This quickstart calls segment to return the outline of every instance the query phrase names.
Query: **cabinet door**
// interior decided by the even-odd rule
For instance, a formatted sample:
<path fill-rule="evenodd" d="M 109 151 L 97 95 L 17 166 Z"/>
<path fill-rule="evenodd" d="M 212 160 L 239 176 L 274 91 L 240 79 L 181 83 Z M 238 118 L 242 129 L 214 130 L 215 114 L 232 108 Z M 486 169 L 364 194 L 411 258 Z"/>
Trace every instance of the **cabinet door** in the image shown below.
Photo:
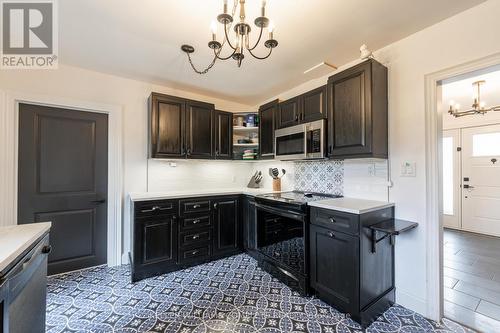
<path fill-rule="evenodd" d="M 350 313 L 359 311 L 359 241 L 357 237 L 352 236 L 313 225 L 310 225 L 310 250 L 311 287 L 316 290 L 321 297 L 323 299 L 338 309 L 342 311 Z"/>
<path fill-rule="evenodd" d="M 243 238 L 244 248 L 248 250 L 257 250 L 257 230 L 256 211 L 255 202 L 253 198 L 249 197 L 245 197 L 244 201 L 243 210 Z"/>
<path fill-rule="evenodd" d="M 260 155 L 260 159 L 267 159 L 274 158 L 274 146 L 275 144 L 274 140 L 275 122 L 275 117 L 278 107 L 278 100 L 274 101 L 264 105 L 259 108 L 259 133 Z"/>
<path fill-rule="evenodd" d="M 153 219 L 140 219 L 135 221 L 135 233 L 134 244 L 135 248 L 134 253 L 135 253 L 134 264 L 138 266 L 147 266 L 161 263 L 162 265 L 175 264 L 177 260 L 177 220 L 175 216 L 164 216 L 164 217 Z"/>
<path fill-rule="evenodd" d="M 214 115 L 214 140 L 215 144 L 214 153 L 216 159 L 232 159 L 232 113 L 215 110 Z"/>
<path fill-rule="evenodd" d="M 327 110 L 326 85 L 306 93 L 301 96 L 302 112 L 299 117 L 302 122 L 308 122 L 322 119 L 327 118 Z"/>
<path fill-rule="evenodd" d="M 214 105 L 205 103 L 193 101 L 188 101 L 186 104 L 186 138 L 187 158 L 213 158 L 213 117 Z"/>
<path fill-rule="evenodd" d="M 299 112 L 300 114 L 299 106 L 300 106 L 298 97 L 293 98 L 283 102 L 279 103 L 277 118 L 277 128 L 281 128 L 296 125 L 299 123 Z"/>
<path fill-rule="evenodd" d="M 239 234 L 239 223 L 238 198 L 234 197 L 219 199 L 215 200 L 213 205 L 214 211 L 214 216 L 213 223 L 214 221 L 215 234 L 213 251 L 215 255 L 228 253 L 232 252 L 236 252 L 239 248 L 240 239 Z"/>
<path fill-rule="evenodd" d="M 154 158 L 185 157 L 184 142 L 185 112 L 185 104 L 183 99 L 170 96 L 153 93 L 150 98 L 150 111 L 149 115 L 150 119 L 150 157 Z"/>

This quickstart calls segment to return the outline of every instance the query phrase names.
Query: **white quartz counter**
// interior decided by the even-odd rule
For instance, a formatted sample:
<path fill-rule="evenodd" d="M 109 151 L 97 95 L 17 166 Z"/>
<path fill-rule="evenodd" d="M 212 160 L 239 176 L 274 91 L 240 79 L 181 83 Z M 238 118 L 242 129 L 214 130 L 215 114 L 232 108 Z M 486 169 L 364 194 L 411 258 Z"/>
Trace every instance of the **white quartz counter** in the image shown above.
<path fill-rule="evenodd" d="M 227 188 L 225 189 L 203 189 L 183 191 L 161 192 L 130 193 L 130 199 L 133 201 L 145 201 L 150 200 L 173 199 L 179 198 L 200 197 L 207 196 L 230 195 L 236 195 L 243 194 L 253 196 L 268 193 L 272 193 L 273 191 L 269 189 L 265 189 L 261 188 L 257 189 L 249 188 Z"/>
<path fill-rule="evenodd" d="M 46 222 L 42 223 L 36 223 L 17 225 L 12 226 L 0 227 L 0 271 L 4 270 L 7 266 L 26 250 L 32 246 L 34 242 L 50 229 L 51 225 L 51 222 Z"/>
<path fill-rule="evenodd" d="M 389 207 L 393 207 L 394 203 L 361 199 L 353 198 L 344 197 L 340 198 L 336 198 L 316 201 L 308 203 L 309 206 L 322 208 L 344 212 L 356 214 L 361 214 Z"/>

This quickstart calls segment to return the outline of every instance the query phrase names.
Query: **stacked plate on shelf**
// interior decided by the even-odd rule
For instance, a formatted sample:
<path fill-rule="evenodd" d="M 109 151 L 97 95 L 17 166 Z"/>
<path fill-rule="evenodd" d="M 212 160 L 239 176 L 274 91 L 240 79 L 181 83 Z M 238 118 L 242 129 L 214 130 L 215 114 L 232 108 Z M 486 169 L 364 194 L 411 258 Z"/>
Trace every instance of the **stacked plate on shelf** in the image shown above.
<path fill-rule="evenodd" d="M 251 160 L 255 159 L 257 154 L 254 149 L 246 149 L 248 150 L 244 150 L 242 158 L 244 160 Z"/>

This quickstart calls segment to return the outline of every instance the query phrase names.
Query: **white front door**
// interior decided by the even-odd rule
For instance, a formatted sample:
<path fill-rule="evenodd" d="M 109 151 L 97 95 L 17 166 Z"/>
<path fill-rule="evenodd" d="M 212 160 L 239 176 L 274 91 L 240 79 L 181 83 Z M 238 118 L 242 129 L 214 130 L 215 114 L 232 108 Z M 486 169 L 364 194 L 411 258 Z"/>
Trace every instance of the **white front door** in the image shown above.
<path fill-rule="evenodd" d="M 458 148 L 460 145 L 460 130 L 457 129 L 443 131 L 442 151 L 443 155 L 443 166 L 442 170 L 443 190 L 443 222 L 445 227 L 459 229 L 461 228 L 461 203 L 460 186 L 461 182 L 460 171 L 460 152 Z"/>
<path fill-rule="evenodd" d="M 486 126 L 462 129 L 462 229 L 469 231 L 487 234 L 491 235 L 500 236 L 500 125 L 494 125 L 490 126 Z"/>

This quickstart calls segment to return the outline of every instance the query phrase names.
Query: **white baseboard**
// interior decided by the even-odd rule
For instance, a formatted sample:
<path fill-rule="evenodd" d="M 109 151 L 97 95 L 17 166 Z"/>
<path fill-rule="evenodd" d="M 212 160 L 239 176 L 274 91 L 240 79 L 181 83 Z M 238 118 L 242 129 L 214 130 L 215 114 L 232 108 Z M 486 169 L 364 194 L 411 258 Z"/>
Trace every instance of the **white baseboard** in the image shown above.
<path fill-rule="evenodd" d="M 409 309 L 423 315 L 423 316 L 427 317 L 427 307 L 426 300 L 397 289 L 396 290 L 396 303 Z"/>

